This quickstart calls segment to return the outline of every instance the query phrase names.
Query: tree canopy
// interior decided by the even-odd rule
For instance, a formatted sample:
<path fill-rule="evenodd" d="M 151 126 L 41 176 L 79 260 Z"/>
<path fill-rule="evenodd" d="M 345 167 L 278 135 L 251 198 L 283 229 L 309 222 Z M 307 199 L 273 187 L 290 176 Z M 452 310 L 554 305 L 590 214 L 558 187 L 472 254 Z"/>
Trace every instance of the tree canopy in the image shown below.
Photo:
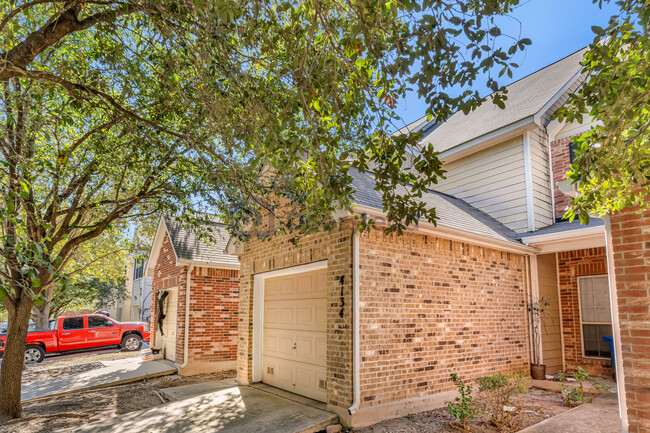
<path fill-rule="evenodd" d="M 505 97 L 496 77 L 511 74 L 514 56 L 531 41 L 503 36 L 492 18 L 509 13 L 518 0 L 378 1 L 236 1 L 118 0 L 96 1 L 66 0 L 0 1 L 0 131 L 0 213 L 2 262 L 0 295 L 9 313 L 9 334 L 0 376 L 0 417 L 20 415 L 20 374 L 28 317 L 34 301 L 69 272 L 69 264 L 86 244 L 117 225 L 136 222 L 163 211 L 182 215 L 185 220 L 200 220 L 199 210 L 221 213 L 237 236 L 247 236 L 240 229 L 263 212 L 274 212 L 277 197 L 292 199 L 296 211 L 279 220 L 276 230 L 312 230 L 328 226 L 332 211 L 352 207 L 349 168 L 373 169 L 393 230 L 423 219 L 435 221 L 435 212 L 416 200 L 443 172 L 433 147 L 420 148 L 409 167 L 405 167 L 406 148 L 417 143 L 417 134 L 392 135 L 401 123 L 394 104 L 412 85 L 428 103 L 430 117 L 441 121 L 458 109 L 468 111 L 484 101 L 480 89 L 493 90 L 492 101 L 502 106 Z M 260 177 L 261 167 L 273 169 Z M 395 192 L 398 184 L 411 186 Z"/>
<path fill-rule="evenodd" d="M 650 204 L 650 95 L 648 89 L 650 82 L 650 8 L 647 0 L 621 0 L 617 2 L 621 13 L 611 18 L 606 28 L 592 27 L 595 37 L 582 63 L 589 77 L 581 88 L 557 114 L 560 119 L 571 121 L 590 121 L 593 129 L 573 139 L 576 146 L 576 156 L 568 176 L 571 181 L 578 185 L 581 195 L 572 201 L 568 214 L 572 218 L 577 216 L 586 223 L 590 214 L 601 215 L 635 205 L 646 209 Z"/>

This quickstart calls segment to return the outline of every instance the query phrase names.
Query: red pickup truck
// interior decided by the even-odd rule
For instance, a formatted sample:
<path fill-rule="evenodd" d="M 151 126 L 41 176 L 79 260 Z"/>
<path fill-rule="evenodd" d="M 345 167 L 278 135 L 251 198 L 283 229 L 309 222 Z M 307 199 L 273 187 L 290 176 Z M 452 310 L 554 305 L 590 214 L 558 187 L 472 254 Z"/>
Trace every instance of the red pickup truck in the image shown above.
<path fill-rule="evenodd" d="M 119 346 L 128 351 L 135 351 L 140 349 L 143 341 L 149 341 L 150 337 L 149 330 L 149 324 L 143 322 L 121 323 L 102 315 L 81 315 L 77 316 L 60 317 L 50 323 L 51 330 L 27 332 L 27 345 L 25 355 L 26 362 L 42 362 L 46 354 L 62 353 L 66 352 L 90 350 L 102 347 Z M 0 355 L 3 354 L 6 341 L 6 334 L 0 334 Z"/>

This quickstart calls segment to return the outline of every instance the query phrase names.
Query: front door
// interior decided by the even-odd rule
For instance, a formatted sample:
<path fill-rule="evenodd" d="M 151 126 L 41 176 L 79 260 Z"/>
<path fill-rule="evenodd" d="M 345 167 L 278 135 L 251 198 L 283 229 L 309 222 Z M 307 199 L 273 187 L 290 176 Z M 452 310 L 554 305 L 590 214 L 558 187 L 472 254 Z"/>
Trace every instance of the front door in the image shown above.
<path fill-rule="evenodd" d="M 266 279 L 264 285 L 264 326 L 263 349 L 263 382 L 317 400 L 326 401 L 326 355 L 327 345 L 326 338 L 327 316 L 327 269 Z"/>
<path fill-rule="evenodd" d="M 120 343 L 119 327 L 112 321 L 106 317 L 98 316 L 88 316 L 88 347 L 106 346 L 111 345 L 116 345 Z"/>
<path fill-rule="evenodd" d="M 87 335 L 87 330 L 84 317 L 70 317 L 62 319 L 62 329 L 58 329 L 59 341 L 59 350 L 62 351 L 82 349 L 82 348 L 86 347 Z"/>

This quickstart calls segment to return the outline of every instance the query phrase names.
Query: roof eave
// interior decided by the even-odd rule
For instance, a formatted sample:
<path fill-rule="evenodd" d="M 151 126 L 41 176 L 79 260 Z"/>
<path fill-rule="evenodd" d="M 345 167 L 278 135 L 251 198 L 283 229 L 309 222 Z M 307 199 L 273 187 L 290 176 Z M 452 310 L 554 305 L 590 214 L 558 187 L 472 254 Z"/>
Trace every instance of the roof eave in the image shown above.
<path fill-rule="evenodd" d="M 148 277 L 153 277 L 154 270 L 162 243 L 164 238 L 164 234 L 168 233 L 167 227 L 164 221 L 164 217 L 161 217 L 158 224 L 156 231 L 148 257 L 146 266 L 144 271 L 144 275 Z"/>
<path fill-rule="evenodd" d="M 179 266 L 193 265 L 199 267 L 204 267 L 221 269 L 240 270 L 240 264 L 226 263 L 214 261 L 195 260 L 189 259 L 181 259 L 176 259 L 176 265 Z"/>
<path fill-rule="evenodd" d="M 434 235 L 452 240 L 471 243 L 477 245 L 512 253 L 523 254 L 535 254 L 539 251 L 536 247 L 529 246 L 513 241 L 501 240 L 488 236 L 451 227 L 441 224 L 434 225 L 428 222 L 420 222 L 417 227 L 410 227 L 406 229 L 412 231 L 416 231 Z M 385 217 L 384 211 L 364 206 L 358 205 L 354 209 L 355 213 L 372 215 Z"/>
<path fill-rule="evenodd" d="M 523 244 L 537 248 L 542 253 L 550 253 L 575 250 L 589 248 L 604 247 L 606 244 L 606 233 L 604 224 L 599 226 L 590 227 L 540 235 L 535 235 L 522 237 Z"/>

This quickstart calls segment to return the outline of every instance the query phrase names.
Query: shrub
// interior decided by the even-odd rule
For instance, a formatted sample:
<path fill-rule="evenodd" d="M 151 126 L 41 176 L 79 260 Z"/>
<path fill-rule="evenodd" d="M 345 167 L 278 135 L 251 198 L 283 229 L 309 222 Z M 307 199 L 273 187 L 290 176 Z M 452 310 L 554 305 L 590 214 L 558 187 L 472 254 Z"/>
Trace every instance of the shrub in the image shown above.
<path fill-rule="evenodd" d="M 601 394 L 609 391 L 610 387 L 596 379 L 591 377 L 582 367 L 578 367 L 572 376 L 576 381 L 577 386 L 572 386 L 564 384 L 563 383 L 561 391 L 564 404 L 568 406 L 577 406 L 585 402 L 590 403 L 594 400 L 595 394 L 584 391 L 584 382 L 586 381 L 590 382 L 594 389 Z"/>
<path fill-rule="evenodd" d="M 467 385 L 458 377 L 456 373 L 451 373 L 451 379 L 458 389 L 460 396 L 453 401 L 446 401 L 448 412 L 458 420 L 461 424 L 463 429 L 467 429 L 467 419 L 473 419 L 480 412 L 473 400 L 472 393 L 473 390 L 471 385 Z"/>
<path fill-rule="evenodd" d="M 523 410 L 523 406 L 525 402 L 525 393 L 527 392 L 526 379 L 520 375 L 511 374 L 498 373 L 494 375 L 478 378 L 476 383 L 479 385 L 478 404 L 481 409 L 501 431 L 517 431 L 522 428 L 525 417 Z"/>

